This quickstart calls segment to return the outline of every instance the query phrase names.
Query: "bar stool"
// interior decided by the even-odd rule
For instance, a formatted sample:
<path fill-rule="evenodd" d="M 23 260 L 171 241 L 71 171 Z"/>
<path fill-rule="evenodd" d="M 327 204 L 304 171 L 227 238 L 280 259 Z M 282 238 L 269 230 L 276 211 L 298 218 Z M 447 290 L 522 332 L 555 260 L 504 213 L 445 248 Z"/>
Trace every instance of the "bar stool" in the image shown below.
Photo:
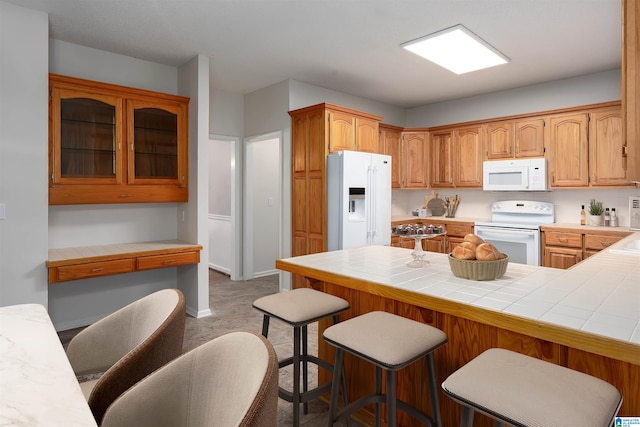
<path fill-rule="evenodd" d="M 331 381 L 310 390 L 308 386 L 308 364 L 312 363 L 333 372 L 333 366 L 315 356 L 308 354 L 307 335 L 308 325 L 325 318 L 332 317 L 334 324 L 338 322 L 338 314 L 346 310 L 350 307 L 346 300 L 326 293 L 307 288 L 300 288 L 289 291 L 265 296 L 254 301 L 253 307 L 264 314 L 263 318 L 262 335 L 267 339 L 270 318 L 274 317 L 292 326 L 294 331 L 293 356 L 279 361 L 279 369 L 293 364 L 293 390 L 289 391 L 279 386 L 279 397 L 293 404 L 293 425 L 298 427 L 300 418 L 300 406 L 302 402 L 304 414 L 308 414 L 308 402 L 319 397 L 331 389 Z M 300 391 L 300 366 L 302 362 L 302 391 Z M 342 375 L 343 390 L 346 390 L 346 383 Z"/>
<path fill-rule="evenodd" d="M 600 427 L 611 426 L 622 402 L 622 397 L 618 390 L 610 384 L 592 376 L 538 359 L 508 350 L 494 348 L 484 352 L 450 375 L 442 384 L 444 393 L 463 406 L 460 427 L 472 427 L 474 410 L 493 418 L 496 426 L 510 425 L 515 427 L 538 426 L 563 426 Z"/>
<path fill-rule="evenodd" d="M 422 323 L 382 311 L 374 311 L 342 322 L 326 329 L 323 334 L 324 340 L 336 347 L 336 352 L 333 375 L 333 386 L 331 394 L 328 425 L 332 426 L 339 418 L 349 415 L 365 405 L 375 403 L 376 427 L 381 425 L 381 402 L 387 402 L 387 426 L 396 426 L 396 410 L 400 409 L 428 425 L 442 426 L 438 399 L 433 351 L 446 343 L 448 339 L 445 333 L 438 329 Z M 344 351 L 346 351 L 375 365 L 375 393 L 365 396 L 337 411 L 338 384 L 336 379 L 344 369 Z M 396 372 L 402 368 L 425 356 L 433 416 L 431 417 L 397 398 L 396 391 Z M 386 394 L 382 394 L 382 369 L 386 369 Z"/>

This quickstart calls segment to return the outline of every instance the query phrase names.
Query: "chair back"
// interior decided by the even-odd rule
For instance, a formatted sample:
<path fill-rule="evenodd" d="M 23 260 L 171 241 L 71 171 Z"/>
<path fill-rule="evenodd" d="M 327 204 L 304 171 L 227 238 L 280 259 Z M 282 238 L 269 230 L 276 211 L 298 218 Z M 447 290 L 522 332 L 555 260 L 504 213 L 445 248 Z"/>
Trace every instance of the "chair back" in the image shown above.
<path fill-rule="evenodd" d="M 278 386 L 278 360 L 272 345 L 263 336 L 249 332 L 232 332 L 210 341 L 179 357 L 128 390 L 109 407 L 103 419 L 102 427 L 122 427 L 126 426 L 147 427 L 165 426 L 170 427 L 218 426 L 275 427 L 277 420 Z"/>
<path fill-rule="evenodd" d="M 93 385 L 88 398 L 88 402 L 96 421 L 100 425 L 104 413 L 110 404 L 125 391 L 146 376 L 182 354 L 186 312 L 186 304 L 182 292 L 176 289 L 165 289 L 146 296 L 128 305 L 84 329 L 71 340 L 67 349 L 67 354 L 76 375 L 82 375 L 105 372 Z"/>

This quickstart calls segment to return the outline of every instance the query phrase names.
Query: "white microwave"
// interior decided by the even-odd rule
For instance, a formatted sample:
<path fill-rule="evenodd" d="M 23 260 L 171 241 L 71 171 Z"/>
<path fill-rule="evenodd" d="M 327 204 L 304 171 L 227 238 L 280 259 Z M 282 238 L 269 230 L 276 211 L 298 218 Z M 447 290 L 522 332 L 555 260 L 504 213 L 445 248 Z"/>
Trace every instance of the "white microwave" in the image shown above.
<path fill-rule="evenodd" d="M 525 159 L 490 161 L 483 161 L 483 189 L 486 191 L 547 191 L 547 163 L 546 158 L 536 158 L 532 159 Z"/>

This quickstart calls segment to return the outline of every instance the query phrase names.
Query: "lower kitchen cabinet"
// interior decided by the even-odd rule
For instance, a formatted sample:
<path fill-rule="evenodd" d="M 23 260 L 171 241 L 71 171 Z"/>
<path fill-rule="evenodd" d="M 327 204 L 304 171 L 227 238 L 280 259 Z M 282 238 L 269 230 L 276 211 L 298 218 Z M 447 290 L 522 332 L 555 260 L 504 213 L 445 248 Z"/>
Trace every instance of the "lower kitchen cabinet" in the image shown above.
<path fill-rule="evenodd" d="M 620 240 L 630 233 L 626 231 L 622 231 L 606 229 L 600 230 L 585 230 L 569 227 L 563 228 L 544 226 L 541 229 L 541 241 L 543 256 L 543 266 L 548 267 L 564 269 L 570 268 L 579 262 Z"/>

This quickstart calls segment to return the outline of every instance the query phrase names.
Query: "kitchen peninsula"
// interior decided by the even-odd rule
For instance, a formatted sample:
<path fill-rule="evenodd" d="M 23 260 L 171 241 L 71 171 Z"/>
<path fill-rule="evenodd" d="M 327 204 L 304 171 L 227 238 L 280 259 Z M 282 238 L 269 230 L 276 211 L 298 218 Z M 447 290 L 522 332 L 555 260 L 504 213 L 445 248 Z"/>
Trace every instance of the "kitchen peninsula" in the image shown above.
<path fill-rule="evenodd" d="M 449 335 L 449 342 L 436 351 L 437 382 L 441 382 L 451 373 L 488 348 L 499 347 L 510 349 L 599 377 L 617 387 L 625 398 L 619 415 L 638 416 L 640 411 L 640 264 L 638 256 L 615 254 L 612 250 L 640 237 L 640 233 L 635 233 L 568 270 L 510 263 L 504 276 L 495 281 L 474 281 L 457 278 L 451 273 L 446 254 L 427 252 L 429 264 L 422 268 L 408 268 L 405 263 L 411 259 L 411 250 L 396 247 L 374 246 L 308 255 L 278 260 L 275 267 L 305 277 L 298 283 L 347 299 L 352 306 L 342 319 L 377 310 L 389 311 L 439 328 Z M 400 371 L 398 379 L 398 396 L 424 411 L 430 413 L 425 374 L 423 364 L 416 364 Z M 345 358 L 350 399 L 356 399 L 373 389 L 373 369 L 354 358 Z M 444 425 L 458 425 L 460 406 L 441 394 L 440 399 Z M 319 357 L 332 362 L 335 351 L 320 338 L 327 322 L 319 324 Z M 372 421 L 370 412 L 358 413 L 366 423 Z M 478 417 L 477 425 L 492 425 L 488 418 Z M 320 370 L 319 381 L 329 380 L 329 373 Z M 409 419 L 399 418 L 401 425 L 413 425 Z"/>

